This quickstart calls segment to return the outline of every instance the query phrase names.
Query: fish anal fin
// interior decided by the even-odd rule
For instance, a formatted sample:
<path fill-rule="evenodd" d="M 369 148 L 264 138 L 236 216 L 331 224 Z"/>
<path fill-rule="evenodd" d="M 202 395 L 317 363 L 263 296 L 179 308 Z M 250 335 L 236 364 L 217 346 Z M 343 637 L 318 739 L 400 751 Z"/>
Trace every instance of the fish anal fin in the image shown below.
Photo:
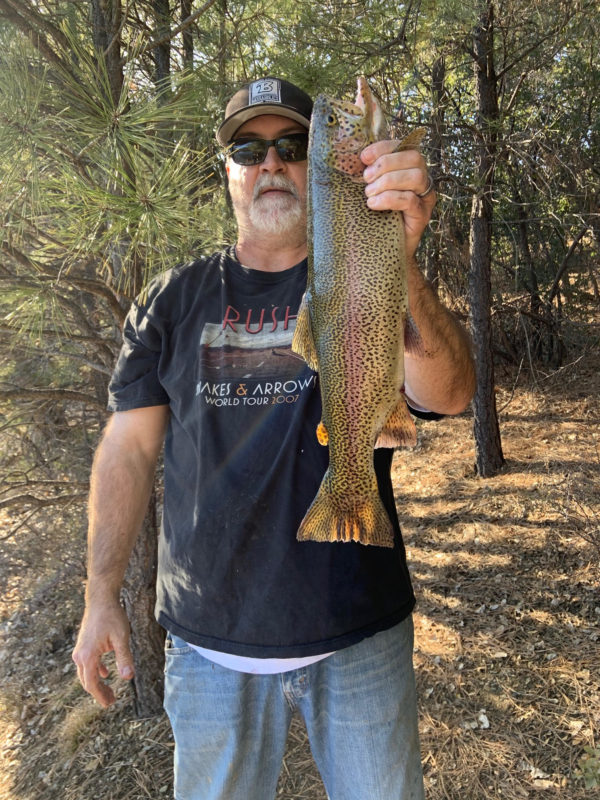
<path fill-rule="evenodd" d="M 298 541 L 334 542 L 356 542 L 361 544 L 392 548 L 394 544 L 394 531 L 388 514 L 376 490 L 373 495 L 363 498 L 337 498 L 322 486 L 302 521 L 297 534 Z"/>
<path fill-rule="evenodd" d="M 376 441 L 375 448 L 381 448 L 408 447 L 416 445 L 417 440 L 415 423 L 409 411 L 404 397 L 402 396 L 390 414 Z"/>
<path fill-rule="evenodd" d="M 327 446 L 329 442 L 329 436 L 328 431 L 323 421 L 320 421 L 317 427 L 316 432 L 317 439 L 320 445 Z"/>
<path fill-rule="evenodd" d="M 306 362 L 311 369 L 318 372 L 318 358 L 314 341 L 307 298 L 305 292 L 299 309 L 291 347 L 292 351 L 300 355 Z"/>

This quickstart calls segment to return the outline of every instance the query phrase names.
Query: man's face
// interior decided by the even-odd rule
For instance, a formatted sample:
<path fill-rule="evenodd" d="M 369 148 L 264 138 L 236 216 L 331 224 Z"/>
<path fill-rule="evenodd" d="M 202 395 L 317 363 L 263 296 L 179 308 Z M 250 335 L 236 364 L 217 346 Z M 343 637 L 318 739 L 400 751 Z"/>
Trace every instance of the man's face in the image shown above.
<path fill-rule="evenodd" d="M 270 147 L 263 163 L 251 166 L 238 165 L 229 158 L 227 162 L 227 172 L 229 180 L 229 189 L 239 227 L 246 232 L 256 234 L 280 234 L 306 230 L 306 194 L 307 162 L 285 162 L 279 156 L 274 147 Z M 306 132 L 306 128 L 284 117 L 273 115 L 262 115 L 243 124 L 236 133 L 234 139 L 251 138 L 274 139 L 285 134 L 301 132 Z"/>

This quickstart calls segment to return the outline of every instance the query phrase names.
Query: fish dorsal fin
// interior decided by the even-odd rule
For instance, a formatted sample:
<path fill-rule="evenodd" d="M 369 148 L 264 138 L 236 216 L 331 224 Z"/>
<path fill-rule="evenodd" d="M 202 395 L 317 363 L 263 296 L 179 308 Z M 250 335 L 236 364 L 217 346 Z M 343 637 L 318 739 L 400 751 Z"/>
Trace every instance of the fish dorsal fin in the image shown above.
<path fill-rule="evenodd" d="M 404 137 L 400 141 L 396 147 L 395 152 L 414 149 L 419 149 L 420 146 L 427 132 L 426 128 L 422 127 L 413 130 Z"/>

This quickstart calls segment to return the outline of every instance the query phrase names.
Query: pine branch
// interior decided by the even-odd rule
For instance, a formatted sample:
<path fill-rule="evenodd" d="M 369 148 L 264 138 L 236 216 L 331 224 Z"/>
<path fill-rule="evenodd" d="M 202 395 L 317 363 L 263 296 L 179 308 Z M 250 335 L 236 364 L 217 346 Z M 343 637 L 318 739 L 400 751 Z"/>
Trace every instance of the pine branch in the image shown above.
<path fill-rule="evenodd" d="M 120 325 L 122 325 L 127 315 L 127 309 L 123 308 L 113 290 L 105 284 L 97 280 L 91 279 L 67 276 L 66 281 L 75 287 L 105 300 L 114 316 Z"/>
<path fill-rule="evenodd" d="M 9 479 L 3 481 L 4 486 L 3 493 L 8 493 L 12 491 L 26 487 L 33 489 L 37 487 L 48 488 L 57 488 L 64 489 L 67 483 L 64 479 L 60 480 L 56 479 L 43 479 L 14 481 Z M 74 480 L 69 478 L 68 482 L 68 486 L 72 488 L 89 489 L 89 481 Z M 10 500 L 12 497 L 6 499 Z"/>
<path fill-rule="evenodd" d="M 199 17 L 208 10 L 214 4 L 216 0 L 208 0 L 200 9 L 184 20 L 179 25 L 164 36 L 150 41 L 142 50 L 135 53 L 136 57 L 165 43 L 171 40 L 195 21 Z M 123 65 L 128 62 L 124 59 Z"/>
<path fill-rule="evenodd" d="M 595 11 L 597 7 L 595 1 L 572 11 L 567 17 L 562 19 L 546 34 L 515 56 L 509 64 L 504 66 L 497 76 L 499 82 L 504 75 L 513 69 L 516 65 L 549 40 L 556 36 L 565 29 L 572 19 L 578 15 L 584 15 L 588 12 Z"/>
<path fill-rule="evenodd" d="M 0 509 L 14 507 L 33 506 L 37 508 L 43 508 L 51 506 L 65 506 L 79 500 L 85 500 L 87 497 L 87 493 L 81 493 L 65 494 L 52 497 L 41 498 L 29 493 L 19 495 L 0 501 Z"/>
<path fill-rule="evenodd" d="M 13 8 L 14 12 L 19 14 L 29 23 L 32 28 L 40 28 L 50 35 L 65 50 L 69 50 L 69 43 L 63 32 L 49 21 L 46 16 L 32 8 L 29 0 L 6 0 L 6 3 Z"/>
<path fill-rule="evenodd" d="M 28 270 L 43 279 L 43 276 L 59 283 L 67 284 L 101 298 L 105 300 L 118 323 L 122 324 L 126 316 L 127 312 L 120 303 L 115 293 L 104 283 L 97 280 L 62 274 L 62 266 L 50 265 L 34 260 L 7 242 L 2 242 L 2 251 Z M 16 282 L 22 285 L 23 281 L 20 277 L 15 276 Z M 76 315 L 81 319 L 81 314 Z M 76 308 L 70 304 L 72 308 Z"/>
<path fill-rule="evenodd" d="M 70 342 L 79 342 L 83 344 L 88 344 L 97 347 L 100 341 L 98 337 L 79 335 L 73 333 L 69 333 L 68 338 Z M 44 328 L 37 331 L 41 337 L 48 338 L 55 338 L 60 340 L 65 338 L 65 333 L 57 329 Z M 23 329 L 20 325 L 8 323 L 5 320 L 0 322 L 0 333 L 17 334 Z M 108 352 L 112 355 L 112 353 L 108 347 L 108 342 L 101 340 Z M 31 349 L 40 349 L 31 347 Z"/>
<path fill-rule="evenodd" d="M 568 266 L 568 264 L 573 254 L 579 243 L 589 228 L 589 224 L 584 224 L 571 244 L 561 263 L 547 299 L 547 306 L 550 306 L 559 289 L 560 282 Z"/>
<path fill-rule="evenodd" d="M 18 387 L 7 389 L 0 389 L 0 396 L 8 400 L 33 400 L 37 402 L 42 400 L 83 402 L 88 405 L 91 405 L 105 409 L 105 405 L 101 402 L 93 395 L 69 389 L 51 389 L 47 388 L 43 389 L 28 388 Z"/>
<path fill-rule="evenodd" d="M 50 45 L 44 35 L 16 10 L 13 4 L 14 0 L 0 0 L 0 14 L 17 26 L 31 41 L 34 47 L 47 59 L 49 63 L 53 64 L 62 70 L 67 70 L 67 66 L 63 60 Z M 23 11 L 20 7 L 18 11 Z"/>

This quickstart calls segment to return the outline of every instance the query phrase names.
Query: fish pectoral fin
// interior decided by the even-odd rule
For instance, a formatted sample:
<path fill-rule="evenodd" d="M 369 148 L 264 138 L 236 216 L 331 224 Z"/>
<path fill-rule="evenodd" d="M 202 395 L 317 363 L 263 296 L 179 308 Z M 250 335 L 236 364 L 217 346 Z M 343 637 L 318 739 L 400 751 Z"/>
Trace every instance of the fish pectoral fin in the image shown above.
<path fill-rule="evenodd" d="M 378 437 L 375 446 L 377 448 L 382 448 L 407 447 L 416 445 L 417 440 L 415 423 L 409 411 L 403 395 L 388 417 L 385 424 Z"/>
<path fill-rule="evenodd" d="M 318 425 L 316 430 L 316 434 L 318 442 L 323 446 L 327 446 L 329 442 L 329 436 L 328 431 L 325 425 L 321 419 Z"/>
<path fill-rule="evenodd" d="M 388 514 L 380 498 L 375 485 L 371 496 L 358 498 L 335 497 L 322 484 L 318 493 L 303 519 L 297 534 L 297 541 L 337 542 L 355 542 L 365 545 L 388 547 L 394 547 L 394 531 Z"/>
<path fill-rule="evenodd" d="M 422 339 L 415 322 L 409 312 L 406 316 L 404 323 L 404 347 L 405 351 L 416 357 L 423 357 L 426 355 L 424 348 Z"/>
<path fill-rule="evenodd" d="M 291 347 L 292 351 L 303 357 L 309 367 L 315 371 L 318 371 L 318 359 L 313 335 L 307 298 L 305 292 L 299 309 Z"/>

